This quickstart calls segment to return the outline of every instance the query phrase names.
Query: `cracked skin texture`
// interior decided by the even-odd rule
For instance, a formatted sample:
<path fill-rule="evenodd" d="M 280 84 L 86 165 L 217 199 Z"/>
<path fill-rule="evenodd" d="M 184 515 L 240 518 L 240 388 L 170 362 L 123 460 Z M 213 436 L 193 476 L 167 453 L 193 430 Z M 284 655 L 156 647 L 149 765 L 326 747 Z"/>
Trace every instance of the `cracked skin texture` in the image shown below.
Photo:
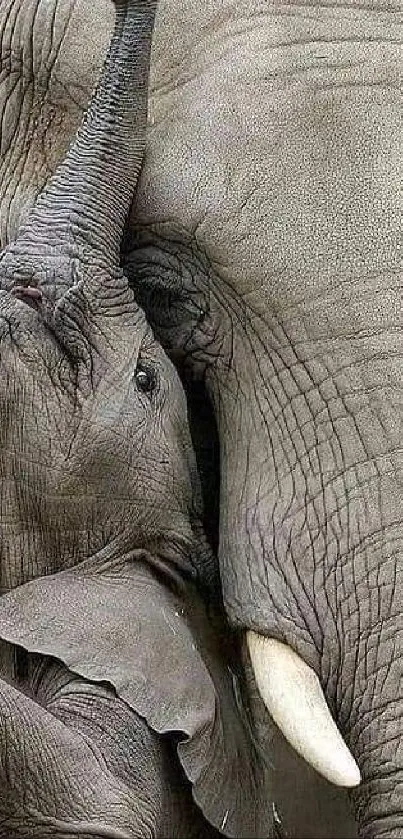
<path fill-rule="evenodd" d="M 215 835 L 196 812 L 179 764 L 192 784 L 193 796 L 208 820 L 229 836 L 267 835 L 269 810 L 264 791 L 264 809 L 257 804 L 258 761 L 236 702 L 232 656 L 227 655 L 227 635 L 216 612 L 217 578 L 207 612 L 198 589 L 211 589 L 216 564 L 201 530 L 201 497 L 188 424 L 186 399 L 176 371 L 156 340 L 119 267 L 119 244 L 142 156 L 149 57 L 155 2 L 134 2 L 118 4 L 115 31 L 101 83 L 79 135 L 17 239 L 0 256 L 0 340 L 2 375 L 0 379 L 0 531 L 0 637 L 15 646 L 16 663 L 0 649 L 0 684 L 3 790 L 0 800 L 0 834 L 10 839 L 50 826 L 52 835 L 146 836 Z M 68 690 L 61 727 L 56 724 L 58 673 L 50 674 L 44 694 L 36 678 L 26 686 L 32 701 L 8 685 L 29 668 L 19 661 L 19 650 L 36 653 L 63 661 L 85 680 L 79 691 L 90 697 L 86 727 Z M 117 735 L 120 725 L 129 742 L 149 724 L 140 761 L 130 760 L 129 783 L 121 784 L 120 738 L 99 745 L 98 722 L 107 726 L 109 717 Z M 104 148 L 112 124 L 120 152 L 117 159 Z M 40 294 L 21 295 L 21 285 L 28 277 Z M 178 788 L 177 807 L 169 783 L 163 800 L 168 757 L 170 782 Z M 92 682 L 107 684 L 106 704 Z M 54 776 L 48 789 L 45 775 Z"/>
<path fill-rule="evenodd" d="M 146 722 L 117 697 L 111 687 L 82 680 L 57 661 L 39 656 L 22 654 L 20 650 L 18 689 L 0 680 L 0 704 L 3 726 L 2 737 L 7 744 L 7 761 L 2 761 L 0 771 L 3 787 L 0 809 L 0 836 L 4 839 L 35 839 L 107 837 L 118 839 L 154 837 L 175 831 L 175 835 L 184 839 L 209 839 L 219 834 L 204 825 L 192 801 L 186 780 L 171 770 L 176 758 L 169 739 L 162 740 L 147 726 Z"/>
<path fill-rule="evenodd" d="M 165 275 L 179 290 L 180 311 L 173 331 L 155 315 L 156 326 L 176 352 L 185 347 L 188 363 L 204 373 L 217 414 L 222 452 L 221 566 L 226 603 L 231 620 L 289 641 L 318 672 L 331 705 L 363 771 L 365 784 L 356 805 L 364 836 L 399 836 L 402 828 L 402 754 L 396 734 L 401 713 L 401 547 L 402 416 L 401 267 L 399 263 L 399 78 L 401 32 L 395 3 L 307 3 L 207 2 L 195 14 L 195 4 L 166 0 L 159 5 L 153 55 L 147 155 L 134 212 L 136 232 L 134 262 L 143 280 L 142 296 Z M 39 97 L 44 118 L 2 151 L 1 194 L 3 243 L 14 236 L 21 217 L 66 147 L 106 46 L 112 19 L 110 4 L 97 1 L 99 26 L 85 2 L 70 3 L 65 32 L 46 86 L 49 95 Z M 58 82 L 67 74 L 80 83 L 58 98 Z M 3 109 L 3 122 L 8 128 L 16 107 Z M 195 311 L 185 308 L 191 298 Z"/>
<path fill-rule="evenodd" d="M 401 205 L 398 189 L 401 161 L 399 135 L 401 101 L 399 83 L 402 32 L 394 4 L 276 4 L 212 2 L 196 17 L 191 5 L 163 4 L 161 32 L 183 31 L 174 66 L 167 68 L 167 44 L 161 35 L 154 52 L 154 84 L 148 157 L 135 209 L 141 227 L 139 263 L 147 281 L 147 253 L 158 269 L 156 250 L 172 252 L 163 242 L 185 227 L 188 251 L 207 256 L 209 269 L 192 273 L 190 256 L 180 278 L 207 314 L 176 328 L 173 341 L 201 366 L 205 349 L 206 378 L 218 417 L 222 468 L 220 538 L 220 561 L 226 607 L 233 622 L 288 641 L 318 672 L 330 704 L 362 769 L 364 784 L 355 801 L 363 836 L 400 836 L 403 823 L 402 801 L 403 761 L 400 731 L 402 715 L 402 456 Z"/>

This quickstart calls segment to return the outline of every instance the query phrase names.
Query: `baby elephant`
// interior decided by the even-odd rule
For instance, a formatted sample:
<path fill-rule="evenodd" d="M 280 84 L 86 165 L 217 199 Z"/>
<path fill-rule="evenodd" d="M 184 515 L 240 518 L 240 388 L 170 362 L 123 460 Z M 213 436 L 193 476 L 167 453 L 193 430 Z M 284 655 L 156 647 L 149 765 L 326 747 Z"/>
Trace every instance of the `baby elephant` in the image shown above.
<path fill-rule="evenodd" d="M 214 583 L 214 565 L 202 533 L 200 491 L 188 425 L 186 403 L 178 375 L 156 340 L 119 267 L 122 232 L 143 157 L 149 59 L 155 3 L 147 0 L 116 0 L 116 26 L 101 80 L 76 139 L 12 245 L 0 257 L 0 436 L 1 500 L 0 633 L 1 641 L 0 720 L 0 837 L 146 837 L 215 835 L 212 825 L 228 836 L 268 835 L 267 803 L 262 801 L 259 765 L 235 698 L 232 664 L 226 650 L 226 631 L 216 608 L 207 610 L 199 594 Z"/>

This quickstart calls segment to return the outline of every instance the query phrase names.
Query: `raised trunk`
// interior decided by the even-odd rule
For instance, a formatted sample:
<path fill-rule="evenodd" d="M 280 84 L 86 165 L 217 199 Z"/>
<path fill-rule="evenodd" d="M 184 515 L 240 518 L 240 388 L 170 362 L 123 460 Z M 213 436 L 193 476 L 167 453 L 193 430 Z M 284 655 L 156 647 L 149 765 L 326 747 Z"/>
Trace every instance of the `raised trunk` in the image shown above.
<path fill-rule="evenodd" d="M 31 264 L 37 268 L 41 261 L 59 262 L 61 253 L 66 254 L 68 262 L 75 259 L 90 266 L 95 254 L 96 262 L 114 268 L 119 266 L 120 244 L 124 226 L 143 158 L 147 112 L 147 95 L 150 47 L 156 3 L 151 0 L 132 0 L 124 2 L 116 1 L 116 25 L 102 76 L 84 120 L 66 157 L 39 198 L 18 238 L 8 251 L 18 260 L 22 278 L 31 274 Z M 10 264 L 3 261 L 4 268 Z"/>
<path fill-rule="evenodd" d="M 361 786 L 354 791 L 353 796 L 359 827 L 359 835 L 368 839 L 400 839 L 403 834 L 403 757 L 401 723 L 402 711 L 401 702 L 390 703 L 386 702 L 373 714 L 370 723 L 358 724 L 351 733 L 350 740 L 355 743 L 355 751 L 363 768 L 363 780 Z"/>

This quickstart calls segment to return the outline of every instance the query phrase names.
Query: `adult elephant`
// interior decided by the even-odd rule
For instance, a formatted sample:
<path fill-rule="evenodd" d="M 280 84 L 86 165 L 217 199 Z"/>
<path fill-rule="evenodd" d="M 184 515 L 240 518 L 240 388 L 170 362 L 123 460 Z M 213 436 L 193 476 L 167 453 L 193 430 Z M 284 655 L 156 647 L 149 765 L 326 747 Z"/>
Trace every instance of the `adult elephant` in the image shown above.
<path fill-rule="evenodd" d="M 287 735 L 324 774 L 341 783 L 356 783 L 357 770 L 333 732 L 320 743 L 308 718 L 295 719 L 306 704 L 296 688 L 305 678 L 317 685 L 301 658 L 317 673 L 330 706 L 357 759 L 364 779 L 355 798 L 361 833 L 367 836 L 399 836 L 402 824 L 402 762 L 399 732 L 401 714 L 400 533 L 400 327 L 397 202 L 398 21 L 394 4 L 299 6 L 211 1 L 203 6 L 166 0 L 160 4 L 154 50 L 147 156 L 137 197 L 129 262 L 136 268 L 134 283 L 165 342 L 207 383 L 215 408 L 220 434 L 222 475 L 220 561 L 226 604 L 235 625 L 258 633 L 249 637 L 259 685 Z M 36 61 L 9 53 L 13 74 L 5 67 L 6 103 L 14 96 L 19 107 L 3 108 L 3 241 L 15 236 L 21 218 L 64 149 L 90 87 L 109 28 L 108 3 L 99 0 L 99 28 L 87 34 L 93 22 L 93 4 L 58 2 L 50 30 L 41 24 L 44 5 L 23 0 L 32 15 L 24 19 Z M 19 3 L 10 1 L 13 41 L 25 39 Z M 276 687 L 291 682 L 291 702 L 276 710 Z M 261 644 L 260 636 L 276 639 L 298 653 L 299 659 L 271 641 Z M 265 684 L 269 673 L 277 673 L 274 686 Z M 26 121 L 15 117 L 27 107 Z"/>
<path fill-rule="evenodd" d="M 177 372 L 154 337 L 119 265 L 121 237 L 142 161 L 145 138 L 148 72 L 155 3 L 149 0 L 116 0 L 116 23 L 103 75 L 75 140 L 11 244 L 0 253 L 0 723 L 0 838 L 86 837 L 195 837 L 268 835 L 271 819 L 260 766 L 237 692 L 237 655 L 221 613 L 217 566 L 203 533 L 200 485 L 189 431 L 186 401 Z M 16 25 L 9 13 L 5 24 L 14 35 Z"/>
<path fill-rule="evenodd" d="M 148 152 L 132 223 L 139 226 L 133 261 L 136 287 L 162 338 L 194 374 L 203 376 L 215 408 L 221 449 L 220 569 L 227 612 L 233 624 L 246 633 L 253 666 L 262 697 L 288 739 L 329 780 L 351 787 L 361 781 L 353 797 L 362 837 L 401 837 L 403 830 L 402 664 L 403 528 L 401 489 L 403 477 L 403 368 L 400 176 L 401 172 L 401 30 L 397 4 L 315 3 L 207 2 L 166 2 L 161 7 L 154 55 Z M 355 763 L 336 734 L 327 704 L 354 757 Z"/>

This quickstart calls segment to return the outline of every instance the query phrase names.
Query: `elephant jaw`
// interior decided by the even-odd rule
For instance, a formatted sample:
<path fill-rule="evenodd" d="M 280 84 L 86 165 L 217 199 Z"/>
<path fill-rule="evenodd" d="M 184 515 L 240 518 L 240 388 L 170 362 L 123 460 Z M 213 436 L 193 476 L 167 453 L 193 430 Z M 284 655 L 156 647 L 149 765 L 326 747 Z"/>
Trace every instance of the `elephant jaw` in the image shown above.
<path fill-rule="evenodd" d="M 288 646 L 274 639 L 262 636 L 252 631 L 248 631 L 246 637 L 252 665 L 258 689 L 265 706 L 289 743 L 313 768 L 333 784 L 344 787 L 353 787 L 359 785 L 361 778 L 359 768 L 346 745 L 331 715 L 316 673 Z"/>

